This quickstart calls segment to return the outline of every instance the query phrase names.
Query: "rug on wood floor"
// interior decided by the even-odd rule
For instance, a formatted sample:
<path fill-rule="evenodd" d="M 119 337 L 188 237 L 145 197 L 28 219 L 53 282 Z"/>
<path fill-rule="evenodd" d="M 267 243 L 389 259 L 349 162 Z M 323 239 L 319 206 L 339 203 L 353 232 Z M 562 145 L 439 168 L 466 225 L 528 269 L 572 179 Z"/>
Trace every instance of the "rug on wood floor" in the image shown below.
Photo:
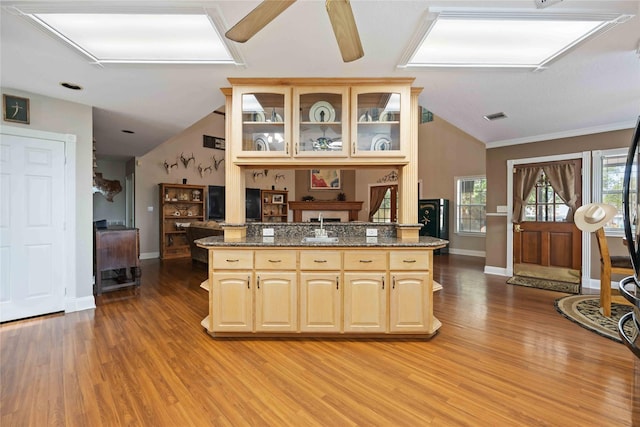
<path fill-rule="evenodd" d="M 520 276 L 514 276 L 507 280 L 508 284 L 530 287 L 561 292 L 567 293 L 578 294 L 580 293 L 580 283 L 572 283 L 545 279 Z"/>
<path fill-rule="evenodd" d="M 632 306 L 627 304 L 623 297 L 619 296 L 612 296 L 611 311 L 611 317 L 607 317 L 603 316 L 599 305 L 599 297 L 592 295 L 574 295 L 556 299 L 554 304 L 558 312 L 568 319 L 587 329 L 607 338 L 618 342 L 622 342 L 619 336 L 617 326 L 620 319 L 623 315 L 633 310 Z M 635 327 L 628 322 L 624 329 L 627 336 L 633 336 Z"/>

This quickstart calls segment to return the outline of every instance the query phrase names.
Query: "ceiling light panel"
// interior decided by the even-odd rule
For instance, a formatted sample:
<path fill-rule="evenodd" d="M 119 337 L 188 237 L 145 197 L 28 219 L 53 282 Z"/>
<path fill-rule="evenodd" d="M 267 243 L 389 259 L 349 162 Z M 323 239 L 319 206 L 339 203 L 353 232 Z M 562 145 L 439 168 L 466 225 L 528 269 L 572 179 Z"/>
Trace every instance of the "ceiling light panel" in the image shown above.
<path fill-rule="evenodd" d="M 71 13 L 39 13 L 30 15 L 34 20 L 99 63 L 123 62 L 130 63 L 163 62 L 192 63 L 233 63 L 234 61 L 207 15 L 203 14 L 115 14 L 101 13 L 93 14 Z"/>
<path fill-rule="evenodd" d="M 404 58 L 410 58 L 401 66 L 494 67 L 519 67 L 538 68 L 549 62 L 579 43 L 621 21 L 619 15 L 577 15 L 561 14 L 481 12 L 477 13 L 469 12 L 459 13 L 443 11 L 427 26 L 421 31 L 420 38 L 421 42 Z"/>

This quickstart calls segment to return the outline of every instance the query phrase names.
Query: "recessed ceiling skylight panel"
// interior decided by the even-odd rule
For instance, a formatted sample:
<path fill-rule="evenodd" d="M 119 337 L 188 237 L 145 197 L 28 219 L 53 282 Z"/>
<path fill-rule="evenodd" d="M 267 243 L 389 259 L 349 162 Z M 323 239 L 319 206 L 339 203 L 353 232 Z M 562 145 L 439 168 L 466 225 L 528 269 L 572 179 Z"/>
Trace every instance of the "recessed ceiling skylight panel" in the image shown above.
<path fill-rule="evenodd" d="M 111 14 L 47 13 L 31 15 L 34 20 L 97 62 L 105 63 L 114 62 L 145 62 L 230 63 L 234 62 L 208 16 L 203 14 Z"/>

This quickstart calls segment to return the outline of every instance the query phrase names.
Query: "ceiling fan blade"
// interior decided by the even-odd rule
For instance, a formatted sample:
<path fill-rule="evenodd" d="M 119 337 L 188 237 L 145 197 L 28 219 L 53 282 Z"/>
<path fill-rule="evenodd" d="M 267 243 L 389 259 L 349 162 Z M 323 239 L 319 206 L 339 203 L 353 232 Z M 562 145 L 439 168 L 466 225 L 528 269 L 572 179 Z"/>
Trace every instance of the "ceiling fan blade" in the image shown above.
<path fill-rule="evenodd" d="M 364 52 L 361 43 L 353 14 L 349 0 L 326 0 L 326 7 L 341 54 L 344 62 L 350 62 L 358 59 L 364 56 Z"/>
<path fill-rule="evenodd" d="M 235 25 L 225 33 L 226 38 L 238 42 L 243 43 L 247 41 L 297 0 L 265 0 L 243 18 Z"/>

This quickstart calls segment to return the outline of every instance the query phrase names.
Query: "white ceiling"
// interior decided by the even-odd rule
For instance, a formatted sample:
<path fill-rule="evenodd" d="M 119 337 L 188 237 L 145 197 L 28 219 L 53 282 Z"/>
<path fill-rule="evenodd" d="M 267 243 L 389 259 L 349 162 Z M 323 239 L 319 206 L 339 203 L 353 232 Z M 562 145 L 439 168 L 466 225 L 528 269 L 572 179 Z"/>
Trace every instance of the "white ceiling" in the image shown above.
<path fill-rule="evenodd" d="M 397 64 L 424 17 L 429 7 L 536 10 L 534 0 L 504 1 L 391 1 L 351 0 L 352 6 L 366 57 L 351 63 L 343 64 L 322 0 L 299 0 L 245 44 L 234 44 L 246 62 L 246 67 L 230 65 L 149 65 L 109 64 L 102 67 L 95 65 L 27 20 L 5 8 L 1 10 L 0 82 L 3 87 L 17 89 L 93 106 L 97 154 L 101 156 L 127 157 L 143 155 L 211 112 L 223 108 L 224 98 L 219 88 L 228 86 L 227 77 L 415 77 L 414 86 L 425 87 L 419 99 L 422 106 L 483 142 L 489 147 L 634 127 L 640 112 L 640 1 L 564 1 L 542 10 L 615 12 L 635 15 L 632 19 L 585 43 L 540 72 L 520 69 L 422 68 L 398 69 Z M 260 1 L 175 1 L 171 2 L 71 1 L 63 3 L 94 7 L 127 5 L 202 6 L 218 8 L 228 29 L 257 5 Z M 0 1 L 1 6 L 42 4 L 57 5 L 56 1 Z M 488 123 L 482 116 L 503 111 L 507 118 Z M 73 82 L 83 87 L 84 91 L 71 91 L 60 86 L 59 82 Z M 133 135 L 122 133 L 122 128 L 136 131 Z"/>

